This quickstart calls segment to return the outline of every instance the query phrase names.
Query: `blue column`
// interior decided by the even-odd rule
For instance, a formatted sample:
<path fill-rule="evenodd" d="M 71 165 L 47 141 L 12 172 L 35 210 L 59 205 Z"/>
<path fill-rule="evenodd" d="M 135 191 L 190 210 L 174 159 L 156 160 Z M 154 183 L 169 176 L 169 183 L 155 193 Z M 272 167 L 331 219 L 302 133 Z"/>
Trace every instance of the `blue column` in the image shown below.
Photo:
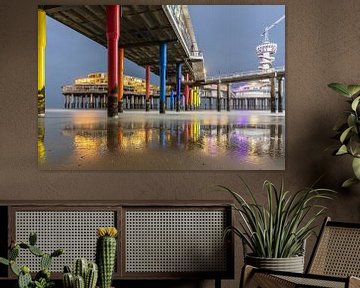
<path fill-rule="evenodd" d="M 181 63 L 177 63 L 176 70 L 176 92 L 177 97 L 176 106 L 176 111 L 178 112 L 180 111 L 181 91 L 181 82 L 182 78 L 181 69 Z"/>
<path fill-rule="evenodd" d="M 160 113 L 165 113 L 165 108 L 166 90 L 166 73 L 167 55 L 166 51 L 167 47 L 167 43 L 163 41 L 160 45 L 160 103 L 159 107 Z"/>
<path fill-rule="evenodd" d="M 173 110 L 174 108 L 174 91 L 175 90 L 171 89 L 170 100 L 170 109 Z"/>

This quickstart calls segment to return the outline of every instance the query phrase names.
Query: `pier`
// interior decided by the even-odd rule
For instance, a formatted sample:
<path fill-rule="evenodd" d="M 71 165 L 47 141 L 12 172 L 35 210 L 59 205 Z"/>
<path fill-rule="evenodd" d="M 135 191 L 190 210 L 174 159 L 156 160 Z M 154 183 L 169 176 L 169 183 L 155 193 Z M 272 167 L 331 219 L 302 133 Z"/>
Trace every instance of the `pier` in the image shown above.
<path fill-rule="evenodd" d="M 261 64 L 258 71 L 211 77 L 207 77 L 205 67 L 203 54 L 198 47 L 187 5 L 91 5 L 77 6 L 55 5 L 41 5 L 39 9 L 38 33 L 39 37 L 38 112 L 42 116 L 45 110 L 45 66 L 46 28 L 44 17 L 47 15 L 82 34 L 107 48 L 108 52 L 107 84 L 71 85 L 63 85 L 64 109 L 106 109 L 109 117 L 116 117 L 125 110 L 134 110 L 139 109 L 147 111 L 156 110 L 164 114 L 166 110 L 185 111 L 210 110 L 222 111 L 241 110 L 268 110 L 274 113 L 283 111 L 284 84 L 285 72 L 284 67 L 272 68 L 273 55 L 276 51 L 276 44 L 268 42 L 259 45 L 257 49 Z M 144 67 L 144 91 L 133 91 L 124 85 L 124 57 Z M 264 84 L 264 89 L 247 94 L 231 91 L 232 84 L 247 81 L 259 81 Z M 150 91 L 150 71 L 161 77 L 158 91 Z"/>

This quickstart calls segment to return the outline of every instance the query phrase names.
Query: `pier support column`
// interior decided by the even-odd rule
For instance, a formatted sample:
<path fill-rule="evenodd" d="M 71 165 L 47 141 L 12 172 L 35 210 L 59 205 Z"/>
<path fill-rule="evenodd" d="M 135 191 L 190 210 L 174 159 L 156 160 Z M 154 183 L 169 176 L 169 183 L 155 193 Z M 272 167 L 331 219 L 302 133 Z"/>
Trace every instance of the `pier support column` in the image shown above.
<path fill-rule="evenodd" d="M 118 111 L 119 113 L 123 113 L 123 102 L 124 84 L 123 86 L 124 80 L 124 48 L 119 48 L 118 51 L 118 82 L 119 86 L 118 93 Z"/>
<path fill-rule="evenodd" d="M 38 11 L 38 116 L 45 116 L 45 58 L 46 36 L 46 12 L 40 9 Z"/>
<path fill-rule="evenodd" d="M 221 95 L 221 91 L 220 88 L 221 90 L 220 84 L 220 80 L 219 83 L 217 85 L 217 111 L 220 112 L 221 112 L 221 104 L 220 100 L 221 98 L 220 99 Z"/>
<path fill-rule="evenodd" d="M 150 65 L 146 65 L 145 69 L 146 71 L 145 79 L 146 83 L 145 82 L 146 88 L 146 95 L 145 93 L 146 101 L 146 111 L 149 111 L 150 109 Z"/>
<path fill-rule="evenodd" d="M 189 85 L 186 84 L 184 89 L 185 91 L 184 90 L 185 98 L 185 111 L 188 111 L 189 109 L 188 110 L 189 106 L 188 108 L 189 104 Z M 189 81 L 189 75 L 190 74 L 186 73 L 185 80 L 188 81 Z"/>
<path fill-rule="evenodd" d="M 161 113 L 165 113 L 165 109 L 166 91 L 166 75 L 167 55 L 167 51 L 166 53 L 167 47 L 167 43 L 163 41 L 160 45 L 160 99 L 159 112 Z"/>
<path fill-rule="evenodd" d="M 272 78 L 270 79 L 271 83 L 271 89 L 270 93 L 271 103 L 271 113 L 275 113 L 276 111 L 276 107 L 275 90 L 275 78 Z"/>
<path fill-rule="evenodd" d="M 176 111 L 178 112 L 180 111 L 181 97 L 181 86 L 182 74 L 181 69 L 182 71 L 182 67 L 181 63 L 177 63 L 176 68 Z"/>
<path fill-rule="evenodd" d="M 191 111 L 192 110 L 193 100 L 193 88 L 191 88 L 189 92 L 189 105 L 188 109 Z"/>
<path fill-rule="evenodd" d="M 283 78 L 278 78 L 278 112 L 281 113 L 283 112 L 283 106 L 282 101 L 283 103 L 283 97 L 282 84 Z"/>
<path fill-rule="evenodd" d="M 231 112 L 230 111 L 230 91 L 231 93 L 230 88 L 230 83 L 228 83 L 227 86 L 227 111 Z"/>
<path fill-rule="evenodd" d="M 107 37 L 108 57 L 108 94 L 107 113 L 108 117 L 117 117 L 118 115 L 118 57 L 118 43 L 120 31 L 120 23 L 119 19 L 120 15 L 120 5 L 107 5 L 106 8 L 106 33 Z"/>
<path fill-rule="evenodd" d="M 170 110 L 174 110 L 174 91 L 171 87 L 170 96 Z"/>
<path fill-rule="evenodd" d="M 92 92 L 90 95 L 90 108 L 93 109 L 94 109 L 94 98 Z"/>

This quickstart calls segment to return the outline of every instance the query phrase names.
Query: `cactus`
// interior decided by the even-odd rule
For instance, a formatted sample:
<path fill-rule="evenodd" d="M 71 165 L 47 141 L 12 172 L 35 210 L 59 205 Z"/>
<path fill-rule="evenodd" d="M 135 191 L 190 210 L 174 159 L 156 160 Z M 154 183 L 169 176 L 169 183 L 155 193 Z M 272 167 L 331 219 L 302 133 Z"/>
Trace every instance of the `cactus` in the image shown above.
<path fill-rule="evenodd" d="M 51 274 L 49 270 L 47 269 L 49 268 L 45 268 L 41 270 L 35 275 L 35 280 L 40 281 L 42 279 L 50 280 L 49 279 Z"/>
<path fill-rule="evenodd" d="M 99 270 L 99 280 L 101 288 L 110 288 L 111 286 L 112 276 L 114 269 L 116 254 L 116 238 L 117 232 L 116 228 L 112 227 L 106 228 L 98 228 L 97 233 L 99 237 L 97 240 L 96 255 L 96 259 Z"/>
<path fill-rule="evenodd" d="M 8 255 L 10 261 L 11 260 L 15 261 L 19 254 L 19 246 L 16 245 L 16 246 L 8 251 Z"/>
<path fill-rule="evenodd" d="M 80 258 L 75 261 L 74 272 L 75 276 L 80 276 L 84 279 L 85 279 L 87 267 L 88 266 L 87 259 L 83 258 Z"/>
<path fill-rule="evenodd" d="M 28 248 L 30 252 L 34 255 L 38 257 L 42 257 L 44 253 L 37 247 L 35 246 L 31 246 Z"/>
<path fill-rule="evenodd" d="M 19 275 L 18 282 L 18 284 L 19 288 L 28 288 L 32 282 L 32 279 L 27 266 L 27 272 L 26 272 L 22 270 Z"/>
<path fill-rule="evenodd" d="M 63 287 L 66 288 L 73 288 L 74 286 L 74 277 L 72 273 L 68 272 L 66 273 L 64 273 L 63 276 L 62 281 L 63 279 Z"/>
<path fill-rule="evenodd" d="M 41 269 L 45 269 L 45 268 L 49 269 L 51 264 L 52 258 L 50 254 L 45 253 L 41 258 Z"/>
<path fill-rule="evenodd" d="M 37 241 L 37 234 L 35 232 L 31 232 L 29 236 L 29 243 L 31 246 L 35 246 Z"/>
<path fill-rule="evenodd" d="M 0 263 L 5 265 L 8 266 L 9 266 L 10 262 L 9 260 L 2 257 L 0 257 Z"/>
<path fill-rule="evenodd" d="M 95 288 L 97 283 L 98 273 L 97 265 L 95 263 L 91 263 L 87 264 L 88 263 L 87 259 L 83 258 L 78 258 L 74 264 L 74 273 L 71 273 L 71 269 L 67 266 L 64 266 L 63 280 L 63 284 L 64 288 L 79 288 L 76 285 L 80 287 L 87 288 Z"/>
<path fill-rule="evenodd" d="M 82 276 L 75 276 L 74 279 L 74 286 L 72 287 L 77 288 L 85 288 L 84 280 Z"/>
<path fill-rule="evenodd" d="M 9 266 L 14 274 L 18 277 L 18 284 L 19 288 L 27 288 L 32 287 L 43 288 L 50 287 L 54 283 L 50 281 L 50 273 L 49 268 L 51 264 L 52 258 L 59 256 L 63 253 L 63 249 L 59 249 L 50 254 L 45 253 L 35 246 L 37 238 L 36 233 L 30 233 L 29 240 L 29 244 L 23 242 L 17 243 L 15 241 L 11 241 L 8 253 L 8 259 L 0 257 L 0 264 L 3 264 Z M 25 266 L 19 267 L 16 262 L 20 249 L 28 250 L 29 252 L 38 257 L 41 257 L 41 271 L 38 272 L 35 277 L 35 281 L 32 280 L 29 267 Z"/>
<path fill-rule="evenodd" d="M 98 277 L 98 267 L 96 263 L 89 263 L 87 273 L 86 271 L 85 284 L 85 288 L 95 288 L 96 286 L 97 281 Z"/>
<path fill-rule="evenodd" d="M 17 276 L 19 276 L 20 272 L 21 272 L 19 267 L 17 266 L 15 261 L 13 260 L 12 260 L 9 262 L 10 266 L 10 267 L 13 273 Z"/>
<path fill-rule="evenodd" d="M 66 265 L 65 267 L 64 265 L 63 273 L 71 273 L 71 268 L 70 267 Z"/>

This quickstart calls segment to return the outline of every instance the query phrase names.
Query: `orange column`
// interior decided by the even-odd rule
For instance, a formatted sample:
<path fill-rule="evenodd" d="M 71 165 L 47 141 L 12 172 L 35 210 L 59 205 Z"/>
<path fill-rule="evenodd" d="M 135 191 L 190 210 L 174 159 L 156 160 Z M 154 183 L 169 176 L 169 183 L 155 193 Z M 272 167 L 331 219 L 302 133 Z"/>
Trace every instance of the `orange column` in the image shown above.
<path fill-rule="evenodd" d="M 150 109 L 150 65 L 146 65 L 146 73 L 145 77 L 146 83 L 146 111 L 149 111 Z"/>
<path fill-rule="evenodd" d="M 118 98 L 118 112 L 121 113 L 123 112 L 123 101 L 124 83 L 124 48 L 119 48 L 118 51 L 118 81 L 119 85 Z"/>

